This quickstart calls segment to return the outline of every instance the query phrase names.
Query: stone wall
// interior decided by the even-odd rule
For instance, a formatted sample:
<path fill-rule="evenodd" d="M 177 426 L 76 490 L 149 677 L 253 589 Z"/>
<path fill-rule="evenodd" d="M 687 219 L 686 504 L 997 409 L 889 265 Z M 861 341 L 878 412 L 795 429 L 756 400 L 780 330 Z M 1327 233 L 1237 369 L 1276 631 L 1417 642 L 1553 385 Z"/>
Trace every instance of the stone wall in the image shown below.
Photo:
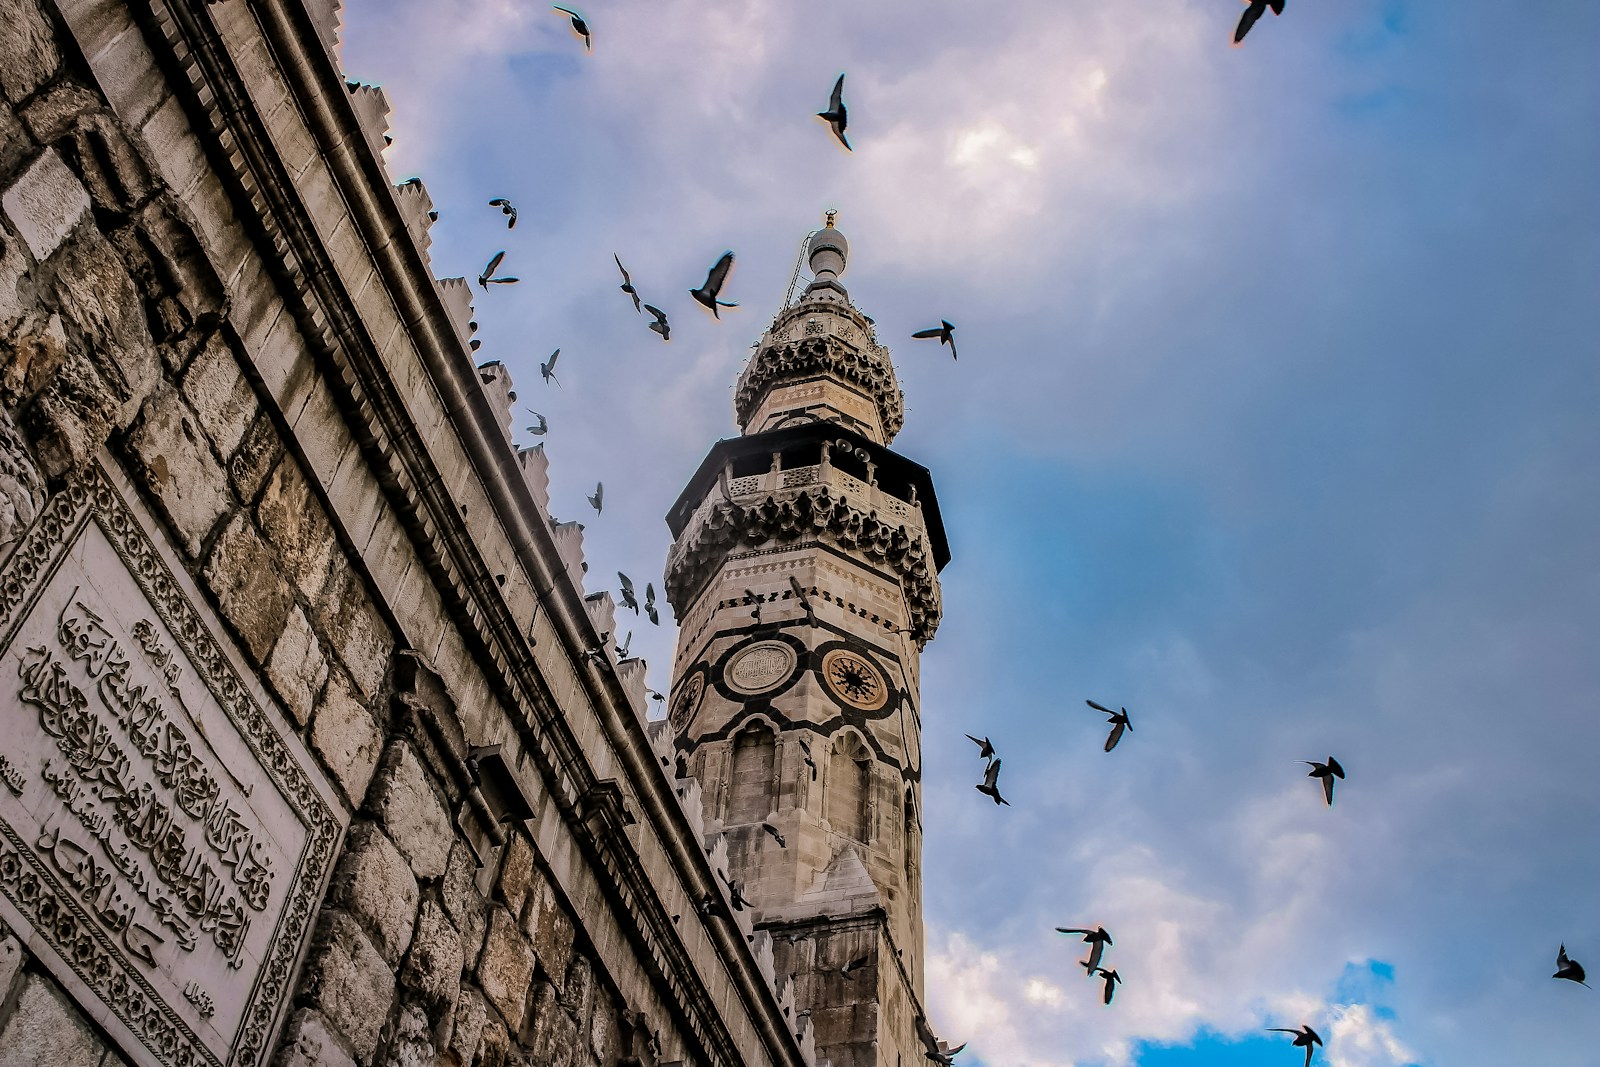
<path fill-rule="evenodd" d="M 727 909 L 713 865 L 727 854 L 666 768 L 670 748 L 647 732 L 642 670 L 594 649 L 610 600 L 584 601 L 580 536 L 547 515 L 542 451 L 514 454 L 505 437 L 510 386 L 500 367 L 480 378 L 467 350 L 470 291 L 427 271 L 427 194 L 415 183 L 395 188 L 382 168 L 382 94 L 346 89 L 335 55 L 337 12 L 295 1 L 0 0 L 0 588 L 4 609 L 0 701 L 49 741 L 57 721 L 12 700 L 14 672 L 51 580 L 35 561 L 84 552 L 100 527 L 151 545 L 127 589 L 161 588 L 175 606 L 158 628 L 180 651 L 133 653 L 123 672 L 167 665 L 168 712 L 246 801 L 265 804 L 282 777 L 301 782 L 306 842 L 293 871 L 281 869 L 252 936 L 274 948 L 252 993 L 256 1014 L 225 1034 L 197 963 L 182 998 L 172 995 L 191 960 L 170 943 L 95 957 L 155 984 L 138 996 L 74 959 L 67 940 L 5 869 L 49 850 L 30 839 L 0 850 L 0 1065 L 212 1062 L 236 1064 L 804 1064 L 811 1053 L 807 1025 L 791 1017 L 792 991 L 774 982 L 770 943 Z M 60 890 L 95 946 L 127 934 L 59 864 Z M 55 812 L 20 750 L 0 745 L 7 796 Z M 256 715 L 237 754 L 194 676 Z M 68 697 L 87 723 L 102 659 L 89 654 Z"/>

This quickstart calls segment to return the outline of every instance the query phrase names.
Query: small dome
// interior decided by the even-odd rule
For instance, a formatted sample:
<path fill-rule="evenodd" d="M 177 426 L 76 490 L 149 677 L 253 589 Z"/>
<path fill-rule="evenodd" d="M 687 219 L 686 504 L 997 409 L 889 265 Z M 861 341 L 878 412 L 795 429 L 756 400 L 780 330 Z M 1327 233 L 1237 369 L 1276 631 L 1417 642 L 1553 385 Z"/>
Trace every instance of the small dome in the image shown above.
<path fill-rule="evenodd" d="M 818 253 L 826 249 L 836 250 L 842 259 L 848 256 L 848 243 L 841 232 L 835 228 L 831 224 L 819 231 L 811 238 L 808 248 L 808 260 L 815 257 Z"/>

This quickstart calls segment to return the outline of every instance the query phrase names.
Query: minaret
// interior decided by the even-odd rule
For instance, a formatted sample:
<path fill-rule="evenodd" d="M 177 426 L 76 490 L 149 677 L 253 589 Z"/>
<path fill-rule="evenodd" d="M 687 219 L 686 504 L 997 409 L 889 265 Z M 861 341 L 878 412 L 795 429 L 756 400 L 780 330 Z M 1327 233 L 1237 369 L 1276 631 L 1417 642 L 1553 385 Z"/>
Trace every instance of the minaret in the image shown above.
<path fill-rule="evenodd" d="M 830 215 L 825 228 L 810 237 L 805 253 L 815 278 L 797 302 L 780 310 L 739 379 L 734 403 L 742 435 L 716 444 L 667 516 L 674 539 L 664 585 L 680 625 L 670 706 L 680 776 L 699 780 L 709 828 L 723 830 L 732 876 L 754 907 L 756 924 L 774 935 L 777 972 L 796 975 L 798 1005 L 810 1009 L 820 1064 L 883 1067 L 924 1063 L 929 1034 L 922 1007 L 924 933 L 921 903 L 920 650 L 932 637 L 942 614 L 938 576 L 949 554 L 929 473 L 888 448 L 903 422 L 903 402 L 889 354 L 841 284 L 849 248 Z"/>

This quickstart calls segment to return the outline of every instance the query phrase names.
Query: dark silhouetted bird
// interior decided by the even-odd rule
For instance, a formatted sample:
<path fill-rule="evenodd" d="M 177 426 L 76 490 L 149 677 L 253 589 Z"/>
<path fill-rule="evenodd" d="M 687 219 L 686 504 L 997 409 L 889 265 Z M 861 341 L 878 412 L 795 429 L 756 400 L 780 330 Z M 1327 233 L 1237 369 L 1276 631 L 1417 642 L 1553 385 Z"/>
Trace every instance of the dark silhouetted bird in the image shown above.
<path fill-rule="evenodd" d="M 623 607 L 633 609 L 636 615 L 639 614 L 639 605 L 636 598 L 634 588 L 631 581 L 624 573 L 619 571 L 618 576 L 621 587 L 620 591 Z"/>
<path fill-rule="evenodd" d="M 1586 972 L 1582 966 L 1567 955 L 1564 944 L 1558 949 L 1557 970 L 1552 977 L 1558 979 L 1564 979 L 1588 986 L 1586 980 Z"/>
<path fill-rule="evenodd" d="M 797 744 L 801 751 L 803 763 L 810 768 L 810 777 L 814 782 L 817 777 L 817 767 L 808 744 L 804 739 L 797 739 Z"/>
<path fill-rule="evenodd" d="M 762 620 L 762 605 L 764 601 L 764 597 L 756 594 L 747 588 L 745 591 L 746 603 L 754 603 L 754 608 L 750 613 L 755 622 L 759 624 Z"/>
<path fill-rule="evenodd" d="M 989 759 L 993 759 L 995 755 L 995 751 L 990 741 L 987 737 L 980 739 L 971 735 L 965 735 L 968 739 L 972 741 L 980 747 L 980 758 Z"/>
<path fill-rule="evenodd" d="M 1326 803 L 1331 806 L 1334 798 L 1334 778 L 1342 779 L 1346 777 L 1344 769 L 1334 757 L 1330 756 L 1326 764 L 1312 761 L 1298 761 L 1313 768 L 1307 776 L 1321 779 Z"/>
<path fill-rule="evenodd" d="M 953 1048 L 946 1048 L 942 1050 L 925 1052 L 926 1058 L 945 1067 L 951 1067 L 955 1057 L 965 1049 L 967 1043 L 963 1042 L 962 1044 Z"/>
<path fill-rule="evenodd" d="M 600 635 L 599 644 L 584 651 L 583 656 L 597 665 L 603 664 L 606 660 L 606 646 L 610 639 L 611 633 L 607 632 Z"/>
<path fill-rule="evenodd" d="M 727 887 L 730 895 L 730 903 L 735 911 L 741 911 L 747 906 L 751 906 L 751 902 L 743 896 L 737 883 L 719 870 L 718 875 Z"/>
<path fill-rule="evenodd" d="M 554 9 L 569 16 L 571 27 L 583 40 L 587 51 L 592 50 L 592 36 L 584 18 L 575 11 L 560 5 L 553 5 Z"/>
<path fill-rule="evenodd" d="M 1116 712 L 1092 700 L 1086 700 L 1086 704 L 1092 708 L 1108 715 L 1108 723 L 1113 725 L 1104 747 L 1105 752 L 1109 752 L 1114 749 L 1122 737 L 1125 730 L 1131 730 L 1131 724 L 1125 707 Z"/>
<path fill-rule="evenodd" d="M 1122 981 L 1118 973 L 1115 969 L 1108 970 L 1100 969 L 1096 973 L 1100 974 L 1104 979 L 1103 1001 L 1104 1005 L 1110 1005 L 1113 999 L 1115 986 Z"/>
<path fill-rule="evenodd" d="M 621 644 L 614 647 L 619 661 L 628 658 L 631 646 L 632 631 L 629 631 L 626 640 Z"/>
<path fill-rule="evenodd" d="M 830 96 L 829 109 L 816 116 L 827 121 L 839 142 L 848 150 L 852 150 L 845 136 L 845 131 L 847 124 L 847 109 L 842 100 L 842 88 L 845 76 L 841 74 L 838 78 Z"/>
<path fill-rule="evenodd" d="M 614 258 L 624 281 L 619 289 L 630 296 L 637 312 L 641 310 L 641 299 L 631 282 L 630 274 L 621 263 L 619 256 L 614 252 Z"/>
<path fill-rule="evenodd" d="M 848 962 L 839 968 L 839 975 L 847 980 L 854 981 L 853 972 L 865 966 L 868 961 L 868 956 L 863 955 Z"/>
<path fill-rule="evenodd" d="M 1308 1025 L 1303 1025 L 1300 1029 L 1268 1028 L 1268 1032 L 1282 1032 L 1296 1035 L 1292 1047 L 1304 1047 L 1306 1051 L 1305 1066 L 1309 1067 L 1314 1051 L 1314 1047 L 1324 1044 L 1319 1035 Z"/>
<path fill-rule="evenodd" d="M 656 604 L 655 595 L 652 584 L 647 582 L 644 606 L 645 613 L 653 625 L 659 625 L 659 617 Z"/>
<path fill-rule="evenodd" d="M 652 689 L 645 690 L 651 699 L 659 703 L 665 701 L 665 695 Z"/>
<path fill-rule="evenodd" d="M 983 783 L 976 786 L 977 790 L 991 797 L 997 805 L 1003 804 L 1010 807 L 1009 802 L 1002 797 L 997 786 L 997 780 L 1000 770 L 1002 761 L 996 757 L 988 764 Z"/>
<path fill-rule="evenodd" d="M 723 899 L 715 893 L 707 892 L 702 897 L 697 907 L 701 915 L 709 918 L 718 915 L 722 915 L 732 918 Z"/>
<path fill-rule="evenodd" d="M 492 277 L 507 253 L 502 250 L 494 255 L 478 278 L 480 286 L 486 290 L 489 284 L 509 284 L 518 282 L 519 278 L 512 276 Z"/>
<path fill-rule="evenodd" d="M 951 347 L 953 360 L 957 358 L 956 348 L 953 338 L 954 325 L 942 319 L 940 327 L 914 332 L 911 336 L 917 339 L 927 339 L 938 338 L 942 346 L 947 344 Z"/>
<path fill-rule="evenodd" d="M 593 506 L 597 513 L 601 513 L 603 509 L 603 482 L 597 482 L 597 487 L 595 493 L 588 496 L 588 502 Z"/>
<path fill-rule="evenodd" d="M 546 384 L 554 381 L 560 387 L 559 380 L 555 378 L 554 370 L 561 351 L 558 347 L 551 355 L 548 360 L 540 364 L 540 370 L 542 377 Z"/>
<path fill-rule="evenodd" d="M 531 409 L 527 409 L 529 413 L 534 416 L 539 420 L 537 426 L 531 426 L 527 428 L 529 433 L 536 436 L 542 436 L 546 434 L 548 430 L 548 422 L 545 416 Z"/>
<path fill-rule="evenodd" d="M 734 260 L 734 253 L 728 250 L 716 262 L 709 271 L 706 279 L 701 288 L 689 290 L 690 295 L 700 304 L 712 311 L 714 317 L 720 318 L 718 307 L 737 307 L 737 304 L 719 300 L 720 293 Z"/>
<path fill-rule="evenodd" d="M 1098 967 L 1102 959 L 1104 948 L 1113 944 L 1112 938 L 1103 927 L 1097 927 L 1093 930 L 1076 928 L 1055 928 L 1058 933 L 1083 935 L 1082 940 L 1091 946 L 1089 958 L 1083 964 L 1091 975 Z"/>
<path fill-rule="evenodd" d="M 504 215 L 508 217 L 508 230 L 514 228 L 517 220 L 517 210 L 507 198 L 497 198 L 489 201 L 489 205 L 499 207 Z"/>
<path fill-rule="evenodd" d="M 658 333 L 664 342 L 670 340 L 670 325 L 665 313 L 652 305 L 645 304 L 643 309 L 653 315 L 655 320 L 647 324 L 649 329 Z"/>
<path fill-rule="evenodd" d="M 777 842 L 780 848 L 786 848 L 786 841 L 779 831 L 769 822 L 762 822 L 762 829 Z"/>
<path fill-rule="evenodd" d="M 1257 21 L 1270 6 L 1275 16 L 1283 14 L 1285 0 L 1248 0 L 1248 5 L 1239 22 L 1233 39 L 1236 44 L 1242 41 Z"/>

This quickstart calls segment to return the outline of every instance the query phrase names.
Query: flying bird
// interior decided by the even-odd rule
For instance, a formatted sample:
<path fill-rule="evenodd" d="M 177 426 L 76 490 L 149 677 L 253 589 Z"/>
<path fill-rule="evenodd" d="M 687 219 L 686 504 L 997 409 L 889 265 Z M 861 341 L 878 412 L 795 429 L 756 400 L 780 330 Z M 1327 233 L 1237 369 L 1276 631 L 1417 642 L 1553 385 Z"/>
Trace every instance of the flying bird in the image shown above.
<path fill-rule="evenodd" d="M 737 307 L 737 304 L 719 300 L 719 296 L 733 262 L 735 254 L 731 251 L 727 251 L 712 266 L 702 287 L 690 290 L 690 295 L 700 304 L 712 311 L 714 317 L 719 318 L 718 307 Z"/>
<path fill-rule="evenodd" d="M 659 617 L 656 605 L 655 595 L 652 584 L 647 582 L 644 606 L 645 613 L 653 625 L 659 625 Z"/>
<path fill-rule="evenodd" d="M 988 763 L 983 783 L 976 786 L 977 790 L 992 797 L 996 804 L 1010 806 L 1008 802 L 1001 795 L 996 784 L 1002 761 L 997 758 Z"/>
<path fill-rule="evenodd" d="M 659 334 L 664 342 L 670 340 L 670 326 L 666 314 L 658 308 L 648 304 L 643 304 L 644 309 L 654 316 L 654 320 L 646 325 L 649 329 Z"/>
<path fill-rule="evenodd" d="M 1108 723 L 1113 725 L 1104 747 L 1104 751 L 1108 752 L 1112 751 L 1123 736 L 1125 730 L 1131 730 L 1131 724 L 1125 707 L 1116 712 L 1092 700 L 1086 700 L 1086 704 L 1092 708 L 1108 715 Z"/>
<path fill-rule="evenodd" d="M 945 1067 L 950 1067 L 953 1063 L 954 1058 L 963 1051 L 968 1043 L 964 1041 L 961 1045 L 939 1051 L 926 1051 L 926 1058 Z"/>
<path fill-rule="evenodd" d="M 591 505 L 596 510 L 597 514 L 602 512 L 603 498 L 603 482 L 597 482 L 597 487 L 595 493 L 588 496 L 588 500 Z"/>
<path fill-rule="evenodd" d="M 584 651 L 583 656 L 598 665 L 604 664 L 606 657 L 605 647 L 611 636 L 611 632 L 601 633 L 599 642 L 596 646 L 588 648 Z"/>
<path fill-rule="evenodd" d="M 1569 980 L 1588 987 L 1585 969 L 1578 963 L 1570 959 L 1566 951 L 1563 943 L 1558 950 L 1557 969 L 1552 978 Z"/>
<path fill-rule="evenodd" d="M 532 415 L 536 417 L 539 421 L 537 426 L 531 426 L 527 428 L 529 433 L 536 436 L 542 436 L 546 434 L 548 430 L 548 422 L 545 416 L 530 409 L 526 409 Z"/>
<path fill-rule="evenodd" d="M 514 228 L 517 220 L 517 210 L 507 198 L 497 198 L 489 201 L 489 206 L 499 207 L 504 215 L 508 217 L 507 230 Z"/>
<path fill-rule="evenodd" d="M 560 5 L 552 5 L 555 10 L 568 15 L 573 29 L 583 40 L 587 51 L 592 51 L 592 36 L 584 18 L 575 11 Z"/>
<path fill-rule="evenodd" d="M 665 695 L 652 689 L 647 688 L 646 692 L 652 700 L 659 702 L 665 702 Z"/>
<path fill-rule="evenodd" d="M 501 250 L 494 255 L 478 278 L 479 285 L 486 290 L 489 284 L 509 284 L 518 282 L 519 278 L 512 276 L 492 277 L 506 255 L 505 250 Z"/>
<path fill-rule="evenodd" d="M 1116 984 L 1122 982 L 1118 973 L 1115 969 L 1108 970 L 1100 969 L 1096 972 L 1104 977 L 1103 1004 L 1110 1005 L 1112 1001 Z"/>
<path fill-rule="evenodd" d="M 752 906 L 752 902 L 743 896 L 737 883 L 718 870 L 719 876 L 728 888 L 730 895 L 730 903 L 735 911 L 741 911 L 747 906 Z"/>
<path fill-rule="evenodd" d="M 1270 6 L 1275 16 L 1283 14 L 1285 0 L 1248 0 L 1248 5 L 1239 22 L 1233 39 L 1235 44 L 1241 43 L 1249 31 Z"/>
<path fill-rule="evenodd" d="M 641 299 L 631 282 L 630 274 L 621 263 L 618 255 L 614 252 L 614 258 L 623 278 L 623 283 L 619 288 L 631 297 L 637 313 L 641 307 Z"/>
<path fill-rule="evenodd" d="M 632 632 L 629 631 L 627 637 L 623 643 L 616 646 L 617 657 L 619 661 L 628 658 L 631 645 Z"/>
<path fill-rule="evenodd" d="M 852 960 L 840 967 L 838 973 L 847 980 L 854 981 L 852 972 L 858 970 L 866 965 L 868 961 L 868 956 L 864 955 Z"/>
<path fill-rule="evenodd" d="M 639 607 L 632 582 L 624 573 L 619 571 L 618 576 L 621 587 L 620 591 L 624 608 L 630 608 L 635 611 L 636 616 L 639 612 Z"/>
<path fill-rule="evenodd" d="M 987 759 L 993 759 L 995 755 L 995 751 L 990 741 L 987 737 L 980 739 L 971 735 L 965 735 L 968 739 L 972 741 L 980 747 L 980 758 Z"/>
<path fill-rule="evenodd" d="M 1058 933 L 1083 935 L 1082 940 L 1091 946 L 1088 960 L 1083 964 L 1091 975 L 1099 966 L 1103 954 L 1104 948 L 1113 944 L 1112 938 L 1103 928 L 1097 926 L 1094 930 L 1074 928 L 1055 928 Z"/>
<path fill-rule="evenodd" d="M 763 830 L 776 841 L 780 848 L 786 848 L 786 841 L 779 831 L 769 822 L 764 821 L 761 825 Z"/>
<path fill-rule="evenodd" d="M 957 359 L 956 348 L 953 338 L 954 326 L 947 321 L 941 319 L 941 327 L 914 332 L 911 336 L 917 339 L 925 339 L 938 338 L 942 346 L 947 344 L 951 347 L 953 360 Z"/>
<path fill-rule="evenodd" d="M 847 123 L 847 109 L 842 100 L 842 88 L 845 76 L 841 73 L 834 86 L 830 97 L 829 110 L 816 115 L 827 121 L 836 137 L 845 148 L 853 151 L 845 137 L 845 131 Z"/>
<path fill-rule="evenodd" d="M 804 739 L 797 739 L 797 743 L 802 753 L 803 763 L 810 768 L 811 779 L 815 781 L 817 777 L 817 767 L 808 744 Z"/>
<path fill-rule="evenodd" d="M 1298 761 L 1313 768 L 1307 776 L 1321 779 L 1326 803 L 1331 806 L 1334 796 L 1334 778 L 1343 779 L 1347 776 L 1343 768 L 1334 757 L 1330 756 L 1326 764 L 1312 761 Z"/>
<path fill-rule="evenodd" d="M 1308 1025 L 1303 1024 L 1300 1029 L 1268 1028 L 1268 1032 L 1282 1032 L 1296 1035 L 1291 1047 L 1304 1047 L 1306 1051 L 1305 1066 L 1309 1067 L 1314 1051 L 1314 1046 L 1322 1045 L 1322 1041 L 1319 1035 Z"/>
<path fill-rule="evenodd" d="M 554 370 L 561 351 L 558 347 L 546 361 L 540 364 L 540 370 L 542 377 L 546 384 L 554 381 L 560 387 L 559 380 L 554 377 Z"/>

